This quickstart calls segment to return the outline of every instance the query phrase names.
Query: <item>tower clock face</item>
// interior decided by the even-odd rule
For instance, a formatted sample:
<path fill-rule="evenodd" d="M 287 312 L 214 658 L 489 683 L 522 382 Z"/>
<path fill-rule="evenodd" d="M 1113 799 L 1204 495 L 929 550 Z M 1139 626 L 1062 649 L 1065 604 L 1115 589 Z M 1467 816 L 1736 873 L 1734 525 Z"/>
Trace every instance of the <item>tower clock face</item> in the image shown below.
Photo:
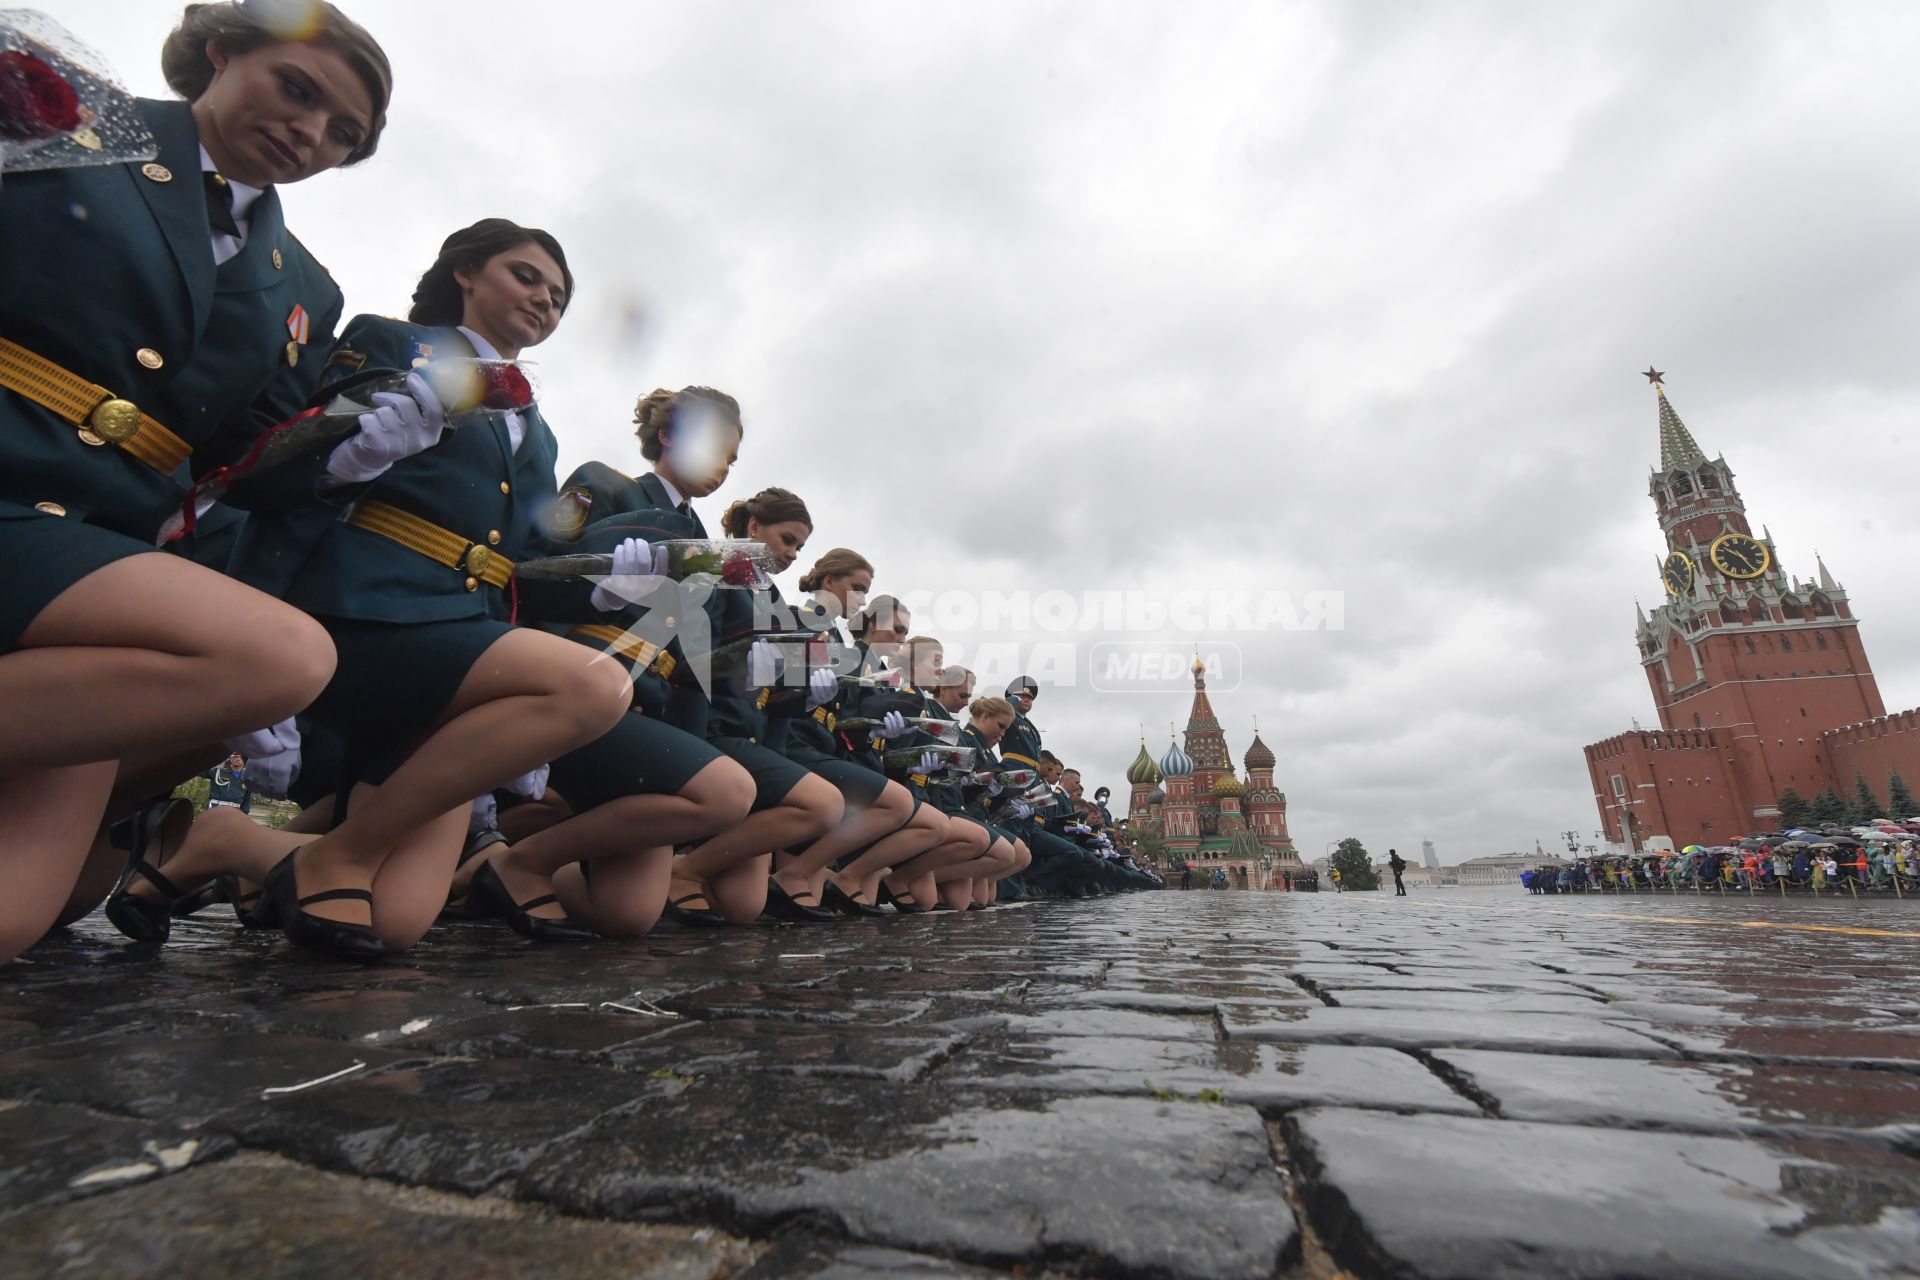
<path fill-rule="evenodd" d="M 1678 597 L 1683 595 L 1691 588 L 1693 577 L 1693 565 L 1691 560 L 1684 552 L 1674 551 L 1665 560 L 1662 570 L 1662 575 L 1667 591 L 1671 596 Z"/>
<path fill-rule="evenodd" d="M 1765 545 L 1747 535 L 1735 533 L 1722 534 L 1712 543 L 1709 554 L 1713 565 L 1730 578 L 1751 579 L 1760 577 L 1770 566 L 1770 555 Z"/>

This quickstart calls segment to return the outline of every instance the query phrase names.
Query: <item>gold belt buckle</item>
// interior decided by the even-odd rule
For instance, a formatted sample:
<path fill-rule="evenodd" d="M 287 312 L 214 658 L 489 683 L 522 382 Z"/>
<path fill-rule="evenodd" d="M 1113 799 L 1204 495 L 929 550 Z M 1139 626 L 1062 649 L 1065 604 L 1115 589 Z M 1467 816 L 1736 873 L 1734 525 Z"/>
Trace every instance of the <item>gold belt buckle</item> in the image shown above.
<path fill-rule="evenodd" d="M 492 557 L 492 553 L 487 547 L 476 544 L 469 547 L 465 557 L 468 572 L 476 577 L 484 577 Z"/>
<path fill-rule="evenodd" d="M 110 397 L 93 410 L 85 426 L 81 427 L 79 435 L 84 444 L 99 446 L 107 443 L 122 444 L 136 435 L 140 427 L 140 410 L 133 402 Z"/>

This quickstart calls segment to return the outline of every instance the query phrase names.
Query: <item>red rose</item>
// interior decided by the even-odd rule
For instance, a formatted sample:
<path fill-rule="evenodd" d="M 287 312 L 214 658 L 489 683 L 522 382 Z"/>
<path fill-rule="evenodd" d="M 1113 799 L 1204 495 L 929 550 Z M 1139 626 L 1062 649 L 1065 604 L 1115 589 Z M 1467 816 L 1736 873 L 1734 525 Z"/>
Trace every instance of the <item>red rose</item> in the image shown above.
<path fill-rule="evenodd" d="M 752 558 L 745 553 L 735 553 L 723 562 L 721 570 L 721 579 L 727 584 L 737 586 L 753 586 L 758 578 L 757 570 Z"/>
<path fill-rule="evenodd" d="M 23 51 L 0 52 L 0 137 L 12 140 L 35 140 L 69 132 L 80 127 L 83 118 L 78 96 L 70 84 L 41 59 Z"/>
<path fill-rule="evenodd" d="M 513 363 L 488 365 L 485 370 L 485 387 L 481 403 L 485 408 L 498 411 L 512 411 L 526 408 L 534 402 L 532 386 L 522 370 Z"/>

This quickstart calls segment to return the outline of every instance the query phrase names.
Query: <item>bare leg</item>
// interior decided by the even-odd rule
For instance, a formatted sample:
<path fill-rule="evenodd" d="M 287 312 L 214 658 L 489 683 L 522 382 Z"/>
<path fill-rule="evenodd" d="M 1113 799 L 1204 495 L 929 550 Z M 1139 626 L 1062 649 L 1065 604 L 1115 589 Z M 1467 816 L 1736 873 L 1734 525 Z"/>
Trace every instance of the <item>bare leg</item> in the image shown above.
<path fill-rule="evenodd" d="M 891 839 L 906 826 L 913 806 L 912 795 L 895 783 L 889 782 L 877 800 L 869 807 L 857 811 L 849 806 L 842 820 L 831 830 L 799 853 L 779 860 L 774 877 L 789 894 L 807 892 L 813 880 L 831 863 L 849 852 Z"/>
<path fill-rule="evenodd" d="M 590 889 L 578 863 L 563 868 L 553 876 L 553 884 L 569 917 L 588 924 L 598 935 L 616 938 L 638 938 L 646 935 L 657 922 L 665 906 L 672 867 L 671 846 L 663 846 L 607 857 L 591 859 L 592 882 Z"/>
<path fill-rule="evenodd" d="M 889 889 L 897 896 L 904 892 L 922 907 L 930 907 L 935 900 L 936 882 L 935 874 L 940 867 L 971 861 L 983 854 L 991 840 L 986 829 L 971 822 L 954 821 L 950 825 L 949 840 L 894 869 L 885 879 Z"/>
<path fill-rule="evenodd" d="M 60 768 L 24 770 L 0 778 L 0 815 L 5 815 L 5 839 L 0 841 L 0 882 L 8 887 L 0 905 L 0 963 L 6 963 L 44 935 L 71 894 L 93 839 L 112 784 L 114 765 L 108 761 Z"/>
<path fill-rule="evenodd" d="M 384 861 L 402 842 L 455 809 L 465 814 L 476 791 L 502 784 L 606 732 L 628 708 L 631 696 L 623 666 L 559 637 L 530 629 L 513 631 L 494 642 L 468 673 L 439 724 L 378 789 L 351 805 L 346 820 L 303 848 L 295 872 L 302 895 L 338 888 L 370 888 Z M 338 900 L 317 905 L 314 914 L 349 922 L 367 923 L 364 903 Z M 435 911 L 443 905 L 448 881 L 442 881 Z M 396 936 L 411 929 L 396 925 Z M 411 906 L 401 910 L 410 922 Z"/>
<path fill-rule="evenodd" d="M 488 859 L 517 903 L 552 893 L 555 873 L 568 864 L 595 859 L 594 898 L 613 890 L 599 881 L 600 861 L 641 852 L 655 846 L 671 847 L 740 826 L 746 819 L 755 793 L 751 776 L 732 760 L 722 757 L 707 764 L 677 794 L 623 796 L 496 850 Z M 536 917 L 559 919 L 564 904 L 550 904 L 532 911 Z M 654 907 L 655 917 L 664 905 L 666 885 L 662 884 L 661 902 Z"/>
<path fill-rule="evenodd" d="M 333 645 L 317 622 L 272 598 L 180 558 L 157 553 L 135 556 L 101 568 L 64 591 L 33 620 L 14 651 L 0 657 L 0 706 L 6 707 L 10 726 L 0 733 L 0 777 L 28 770 L 177 752 L 183 743 L 213 742 L 277 722 L 311 702 L 332 675 Z M 10 816 L 0 815 L 0 830 L 14 826 Z"/>
<path fill-rule="evenodd" d="M 274 599 L 177 557 L 157 554 L 137 556 L 103 567 L 63 591 L 33 620 L 12 652 L 0 656 L 0 703 L 9 717 L 0 740 L 0 827 L 8 839 L 0 860 L 13 888 L 0 912 L 0 955 L 14 956 L 66 911 L 88 909 L 97 876 L 75 895 L 107 810 L 117 760 L 180 750 L 181 743 L 212 741 L 277 722 L 314 698 L 331 674 L 334 650 L 317 623 Z M 58 882 L 60 897 L 43 898 Z"/>
<path fill-rule="evenodd" d="M 217 743 L 179 750 L 165 756 L 119 761 L 115 780 L 100 827 L 74 889 L 54 924 L 56 928 L 87 916 L 105 900 L 126 865 L 126 854 L 112 845 L 107 834 L 110 825 L 131 815 L 144 801 L 171 793 L 179 784 L 211 767 L 224 757 L 225 749 Z M 136 884 L 148 887 L 150 897 L 159 896 L 144 879 L 136 879 Z"/>
<path fill-rule="evenodd" d="M 759 902 L 743 923 L 757 918 L 765 903 L 765 877 L 771 864 L 771 852 L 818 837 L 840 820 L 844 806 L 839 792 L 824 780 L 810 774 L 797 783 L 777 805 L 753 814 L 737 825 L 708 839 L 690 853 L 675 859 L 670 894 L 674 900 L 719 889 L 723 878 L 733 887 L 728 894 L 734 906 L 725 909 L 709 895 L 708 904 L 732 918 L 743 913 L 749 900 L 757 895 Z M 733 872 L 750 863 L 760 866 L 758 887 L 741 887 Z"/>
<path fill-rule="evenodd" d="M 831 877 L 840 889 L 861 902 L 872 905 L 880 878 L 896 866 L 901 865 L 945 842 L 949 837 L 949 824 L 945 815 L 930 805 L 923 803 L 904 827 L 876 843 Z"/>

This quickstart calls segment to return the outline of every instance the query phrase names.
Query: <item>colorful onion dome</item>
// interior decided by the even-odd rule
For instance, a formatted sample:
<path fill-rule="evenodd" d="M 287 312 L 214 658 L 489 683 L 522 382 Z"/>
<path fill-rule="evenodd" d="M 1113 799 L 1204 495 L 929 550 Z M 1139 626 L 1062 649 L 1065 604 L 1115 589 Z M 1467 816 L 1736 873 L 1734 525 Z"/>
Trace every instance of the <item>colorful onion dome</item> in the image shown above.
<path fill-rule="evenodd" d="M 1163 788 L 1156 786 L 1148 793 L 1144 802 L 1149 806 L 1163 804 L 1166 800 L 1166 794 Z"/>
<path fill-rule="evenodd" d="M 1229 772 L 1222 775 L 1213 786 L 1213 794 L 1218 797 L 1238 797 L 1244 794 L 1245 788 L 1233 773 Z"/>
<path fill-rule="evenodd" d="M 1125 777 L 1130 784 L 1150 784 L 1159 782 L 1161 777 L 1160 772 L 1146 749 L 1143 740 L 1136 757 L 1127 770 Z"/>
<path fill-rule="evenodd" d="M 1159 767 L 1162 775 L 1166 778 L 1190 776 L 1194 769 L 1194 762 L 1180 747 L 1177 741 L 1170 744 L 1168 751 L 1160 758 Z"/>
<path fill-rule="evenodd" d="M 1256 731 L 1253 741 L 1245 755 L 1244 762 L 1249 771 L 1257 769 L 1272 769 L 1276 762 L 1276 757 L 1270 748 L 1265 744 Z"/>

